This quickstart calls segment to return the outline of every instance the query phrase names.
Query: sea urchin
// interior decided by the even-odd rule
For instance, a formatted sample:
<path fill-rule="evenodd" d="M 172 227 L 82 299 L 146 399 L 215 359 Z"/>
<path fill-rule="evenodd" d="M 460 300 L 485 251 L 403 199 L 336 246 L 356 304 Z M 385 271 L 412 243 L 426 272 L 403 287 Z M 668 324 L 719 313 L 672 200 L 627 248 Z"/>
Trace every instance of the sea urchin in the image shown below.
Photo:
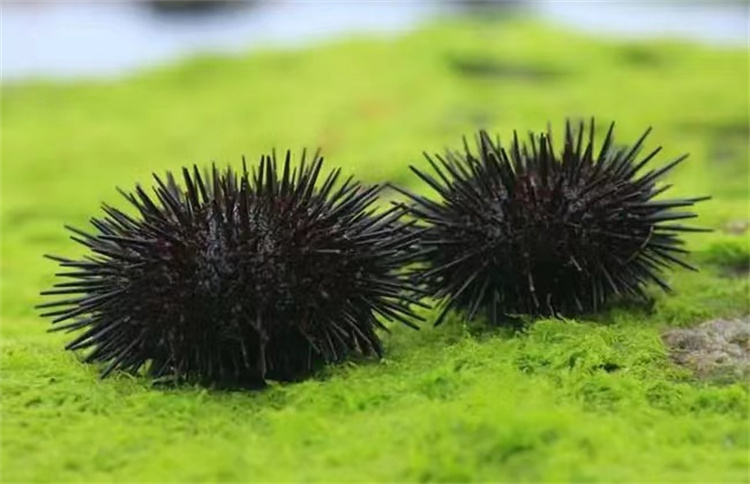
<path fill-rule="evenodd" d="M 338 168 L 319 181 L 323 159 L 317 155 L 306 165 L 304 151 L 299 165 L 293 169 L 288 151 L 280 171 L 275 156 L 262 156 L 258 168 L 240 173 L 213 168 L 209 174 L 183 168 L 184 188 L 180 188 L 170 172 L 164 180 L 155 175 L 155 198 L 138 186 L 133 193 L 121 192 L 135 209 L 134 216 L 104 204 L 105 217 L 90 220 L 97 233 L 91 234 L 72 228 L 73 239 L 92 251 L 80 260 L 49 256 L 67 270 L 56 275 L 68 279 L 42 294 L 56 299 L 41 305 L 60 330 L 86 329 L 65 347 L 70 350 L 89 349 L 84 361 L 107 363 L 103 377 L 115 370 L 135 372 L 142 368 L 153 378 L 254 385 L 268 380 L 297 380 L 324 363 L 338 361 L 350 353 L 381 355 L 381 345 L 375 329 L 383 326 L 377 315 L 412 325 L 410 282 L 400 269 L 409 258 L 415 232 L 399 222 L 403 209 L 376 210 L 373 205 L 378 196 L 379 186 L 365 187 L 351 178 L 340 184 Z"/>
<path fill-rule="evenodd" d="M 426 155 L 435 175 L 411 169 L 441 197 L 436 201 L 405 191 L 411 200 L 409 211 L 426 228 L 421 235 L 421 266 L 416 277 L 435 297 L 443 300 L 443 310 L 436 325 L 450 308 L 466 310 L 472 320 L 479 310 L 485 311 L 495 324 L 501 314 L 561 315 L 596 310 L 614 294 L 644 297 L 643 285 L 652 281 L 668 292 L 669 286 L 659 274 L 671 264 L 694 269 L 679 256 L 685 253 L 678 233 L 703 230 L 673 222 L 696 216 L 692 213 L 673 209 L 690 206 L 709 197 L 672 200 L 658 198 L 670 185 L 656 186 L 657 179 L 685 159 L 685 155 L 656 170 L 641 174 L 641 170 L 660 150 L 638 157 L 649 129 L 632 146 L 614 147 L 613 123 L 596 155 L 594 145 L 595 128 L 593 118 L 587 133 L 582 122 L 576 129 L 567 121 L 563 151 L 556 153 L 550 133 L 530 136 L 528 144 L 519 142 L 516 133 L 508 151 L 481 130 L 477 139 L 478 155 L 473 154 L 464 139 L 464 152 L 449 152 L 443 157 Z"/>

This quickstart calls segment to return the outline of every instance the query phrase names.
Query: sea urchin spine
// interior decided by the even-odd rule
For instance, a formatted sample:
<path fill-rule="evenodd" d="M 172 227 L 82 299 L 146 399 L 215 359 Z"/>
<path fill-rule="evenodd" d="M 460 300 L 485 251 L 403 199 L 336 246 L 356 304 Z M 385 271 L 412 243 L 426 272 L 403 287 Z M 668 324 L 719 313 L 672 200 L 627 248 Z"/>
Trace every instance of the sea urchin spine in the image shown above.
<path fill-rule="evenodd" d="M 374 329 L 384 327 L 376 315 L 413 325 L 411 285 L 401 268 L 408 259 L 416 232 L 399 222 L 403 209 L 377 210 L 374 206 L 380 187 L 365 187 L 351 178 L 340 184 L 338 168 L 319 181 L 323 159 L 316 154 L 307 165 L 304 152 L 300 164 L 293 169 L 289 152 L 279 171 L 275 155 L 262 157 L 256 170 L 239 172 L 214 168 L 209 174 L 183 168 L 184 188 L 180 188 L 169 172 L 164 180 L 155 175 L 155 198 L 138 186 L 133 193 L 121 192 L 137 211 L 133 216 L 104 204 L 105 217 L 90 220 L 96 231 L 93 235 L 71 227 L 73 238 L 92 252 L 80 260 L 49 256 L 67 270 L 57 275 L 68 280 L 41 294 L 57 298 L 41 305 L 59 330 L 83 330 L 66 348 L 72 350 L 89 349 L 84 361 L 107 363 L 103 377 L 115 370 L 135 372 L 144 367 L 151 377 L 192 381 L 261 384 L 266 380 L 297 380 L 324 363 L 335 362 L 352 353 L 381 355 L 381 344 Z"/>
<path fill-rule="evenodd" d="M 594 147 L 595 128 L 593 118 L 587 133 L 582 122 L 576 129 L 567 121 L 564 146 L 558 155 L 550 133 L 530 136 L 529 144 L 521 143 L 515 133 L 509 152 L 482 130 L 478 137 L 478 155 L 473 154 L 465 140 L 463 152 L 449 152 L 443 157 L 426 155 L 435 175 L 411 169 L 440 196 L 437 201 L 407 192 L 411 202 L 409 210 L 425 229 L 421 235 L 421 267 L 416 277 L 435 297 L 443 300 L 443 310 L 436 325 L 451 308 L 466 310 L 470 320 L 481 310 L 486 311 L 492 322 L 498 323 L 498 315 L 553 315 L 579 313 L 599 308 L 614 294 L 644 297 L 643 285 L 652 281 L 668 292 L 669 286 L 659 274 L 672 264 L 695 269 L 679 257 L 686 253 L 678 233 L 703 230 L 673 222 L 694 217 L 694 213 L 674 209 L 690 206 L 709 197 L 669 200 L 657 198 L 671 186 L 656 186 L 656 180 L 684 160 L 687 154 L 658 169 L 641 174 L 642 169 L 660 150 L 638 157 L 650 128 L 631 146 L 615 148 L 612 123 L 597 154 Z"/>

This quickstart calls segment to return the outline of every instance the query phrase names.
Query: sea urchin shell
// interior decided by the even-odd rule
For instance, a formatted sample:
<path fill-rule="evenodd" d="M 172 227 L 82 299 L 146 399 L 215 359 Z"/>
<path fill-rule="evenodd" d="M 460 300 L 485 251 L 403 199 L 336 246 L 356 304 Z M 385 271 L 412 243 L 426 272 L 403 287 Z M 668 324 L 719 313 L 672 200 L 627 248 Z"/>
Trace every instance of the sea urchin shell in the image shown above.
<path fill-rule="evenodd" d="M 425 263 L 416 275 L 435 297 L 443 300 L 443 309 L 436 325 L 450 308 L 466 310 L 471 320 L 479 310 L 486 311 L 493 322 L 498 322 L 498 314 L 560 315 L 596 310 L 614 294 L 645 297 L 643 286 L 651 281 L 668 291 L 669 287 L 659 273 L 672 264 L 694 269 L 678 256 L 685 253 L 678 233 L 704 230 L 673 223 L 696 215 L 673 209 L 690 206 L 709 197 L 674 200 L 657 199 L 670 185 L 656 187 L 656 180 L 686 158 L 686 154 L 656 170 L 641 174 L 641 169 L 660 151 L 660 147 L 642 158 L 638 156 L 649 129 L 634 145 L 615 148 L 612 123 L 597 154 L 594 148 L 594 120 L 586 133 L 582 122 L 576 129 L 567 121 L 564 145 L 559 155 L 553 146 L 551 133 L 530 136 L 529 144 L 521 143 L 515 133 L 509 152 L 482 131 L 478 134 L 478 155 L 473 154 L 465 140 L 463 152 L 448 152 L 445 157 L 426 155 L 435 175 L 411 169 L 439 195 L 437 202 L 405 191 L 411 199 L 410 211 L 426 229 L 421 235 L 421 259 Z"/>
<path fill-rule="evenodd" d="M 89 349 L 85 362 L 107 362 L 103 377 L 115 370 L 134 372 L 144 368 L 150 377 L 205 382 L 261 384 L 267 379 L 294 380 L 304 377 L 321 364 L 338 361 L 350 353 L 381 355 L 381 344 L 374 330 L 383 326 L 376 314 L 412 325 L 410 284 L 400 267 L 408 260 L 415 233 L 398 220 L 404 212 L 398 207 L 379 211 L 373 208 L 380 187 L 365 187 L 351 178 L 339 185 L 340 169 L 333 170 L 318 184 L 323 159 L 317 155 L 306 165 L 304 151 L 299 165 L 293 169 L 288 151 L 280 171 L 275 156 L 263 156 L 252 173 L 216 169 L 203 174 L 183 167 L 184 189 L 169 172 L 164 181 L 156 175 L 155 199 L 138 185 L 133 193 L 121 192 L 136 209 L 134 216 L 103 204 L 104 218 L 90 220 L 97 233 L 91 234 L 72 228 L 73 238 L 92 252 L 80 260 L 49 256 L 67 270 L 57 275 L 68 280 L 41 294 L 57 298 L 42 305 L 59 329 L 86 330 L 66 346 L 69 350 Z"/>

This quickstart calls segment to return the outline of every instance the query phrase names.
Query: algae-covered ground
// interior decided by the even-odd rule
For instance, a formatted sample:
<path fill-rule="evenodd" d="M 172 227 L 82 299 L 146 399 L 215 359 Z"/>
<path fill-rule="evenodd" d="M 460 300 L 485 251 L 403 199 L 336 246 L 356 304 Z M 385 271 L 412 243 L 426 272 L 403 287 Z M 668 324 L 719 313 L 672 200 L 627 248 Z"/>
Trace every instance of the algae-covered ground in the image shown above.
<path fill-rule="evenodd" d="M 257 53 L 234 59 L 203 58 L 109 82 L 35 83 L 2 86 L 2 179 L 1 474 L 3 482 L 205 482 L 212 481 L 521 482 L 747 482 L 750 463 L 750 400 L 747 381 L 700 377 L 673 363 L 660 336 L 666 329 L 748 314 L 748 130 L 748 52 L 670 42 L 628 43 L 601 41 L 535 25 L 478 21 L 434 26 L 394 40 L 354 39 L 303 50 Z M 231 392 L 195 387 L 154 389 L 146 379 L 119 374 L 105 381 L 62 347 L 70 335 L 45 333 L 48 326 L 33 310 L 39 291 L 51 285 L 56 267 L 41 254 L 81 254 L 62 228 L 63 223 L 84 227 L 103 201 L 123 204 L 114 187 L 149 181 L 150 173 L 213 160 L 239 165 L 242 153 L 251 158 L 271 148 L 321 146 L 330 163 L 369 181 L 390 181 L 416 186 L 407 164 L 423 164 L 422 150 L 441 151 L 481 126 L 501 134 L 562 125 L 564 119 L 594 116 L 605 123 L 615 119 L 620 142 L 634 141 L 649 124 L 655 127 L 648 146 L 665 146 L 654 167 L 688 151 L 692 156 L 669 177 L 672 196 L 714 195 L 698 207 L 700 224 L 716 229 L 712 234 L 691 234 L 687 244 L 702 272 L 675 271 L 666 276 L 676 290 L 672 297 L 653 291 L 654 304 L 625 303 L 575 320 L 538 320 L 521 332 L 465 324 L 457 314 L 437 329 L 426 323 L 419 332 L 398 326 L 385 336 L 386 359 L 338 365 L 303 383 L 276 385 L 259 392 Z"/>

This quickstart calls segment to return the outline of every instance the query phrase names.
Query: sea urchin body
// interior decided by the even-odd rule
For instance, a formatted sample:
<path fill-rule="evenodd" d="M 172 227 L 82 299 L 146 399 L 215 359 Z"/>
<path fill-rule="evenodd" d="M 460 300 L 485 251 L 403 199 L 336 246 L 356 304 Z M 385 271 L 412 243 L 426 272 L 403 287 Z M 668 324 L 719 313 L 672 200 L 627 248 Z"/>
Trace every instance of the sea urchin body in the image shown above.
<path fill-rule="evenodd" d="M 306 165 L 304 152 L 299 166 L 293 168 L 288 153 L 280 170 L 274 156 L 263 157 L 253 173 L 213 169 L 209 174 L 183 168 L 184 189 L 179 187 L 171 173 L 163 180 L 156 175 L 155 199 L 138 185 L 133 193 L 122 193 L 137 211 L 133 216 L 104 204 L 105 218 L 90 220 L 97 233 L 91 234 L 72 228 L 73 238 L 92 252 L 81 260 L 49 256 L 67 270 L 57 275 L 68 280 L 41 294 L 57 299 L 41 305 L 56 325 L 52 329 L 85 330 L 66 346 L 70 350 L 89 349 L 85 361 L 107 363 L 103 376 L 114 370 L 134 372 L 144 368 L 152 377 L 205 382 L 262 383 L 267 379 L 292 380 L 304 377 L 321 364 L 338 361 L 350 353 L 381 354 L 381 345 L 374 329 L 382 326 L 377 315 L 411 324 L 410 283 L 400 270 L 413 243 L 414 232 L 398 221 L 403 211 L 397 207 L 381 211 L 372 208 L 380 187 L 365 187 L 351 179 L 338 184 L 338 168 L 319 181 L 323 159 L 316 155 Z"/>
<path fill-rule="evenodd" d="M 705 198 L 666 200 L 657 197 L 670 186 L 656 186 L 656 180 L 686 158 L 682 156 L 659 169 L 641 174 L 641 170 L 660 150 L 638 157 L 648 130 L 634 145 L 615 148 L 612 124 L 597 154 L 594 147 L 594 120 L 587 132 L 582 123 L 576 129 L 566 122 L 565 142 L 560 153 L 556 153 L 550 133 L 531 136 L 527 145 L 515 135 L 508 151 L 482 131 L 478 138 L 478 154 L 473 154 L 465 142 L 463 151 L 427 158 L 435 174 L 427 174 L 413 167 L 413 171 L 440 195 L 438 201 L 406 192 L 412 202 L 409 210 L 425 228 L 421 236 L 421 259 L 425 263 L 416 275 L 434 296 L 444 301 L 442 317 L 451 308 L 466 310 L 472 320 L 480 309 L 495 323 L 500 315 L 524 314 L 541 315 L 573 314 L 597 309 L 615 294 L 645 297 L 643 286 L 650 281 L 669 291 L 669 286 L 660 275 L 663 269 L 673 264 L 693 269 L 679 257 L 685 253 L 678 233 L 702 230 L 675 223 L 696 215 L 675 209 L 688 207 Z"/>

